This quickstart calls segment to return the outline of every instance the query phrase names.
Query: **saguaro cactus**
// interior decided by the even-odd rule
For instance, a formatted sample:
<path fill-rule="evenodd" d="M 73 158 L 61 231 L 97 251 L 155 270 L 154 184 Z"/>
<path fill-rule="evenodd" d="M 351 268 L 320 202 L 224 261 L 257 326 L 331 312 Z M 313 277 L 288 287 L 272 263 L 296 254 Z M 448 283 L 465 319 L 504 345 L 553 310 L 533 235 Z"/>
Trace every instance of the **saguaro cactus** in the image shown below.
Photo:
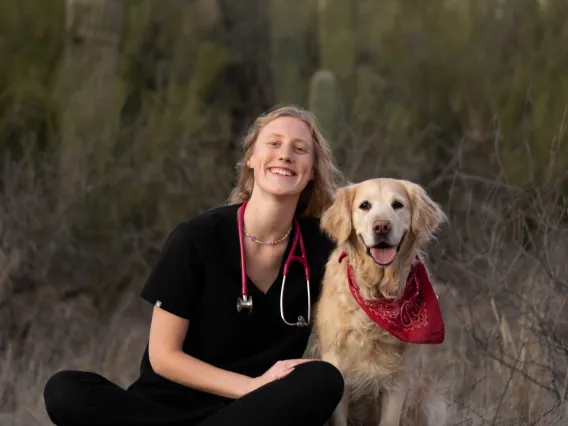
<path fill-rule="evenodd" d="M 348 94 L 351 90 L 353 72 L 355 68 L 357 31 L 355 27 L 356 19 L 355 11 L 357 7 L 357 3 L 350 0 L 318 0 L 318 19 L 319 35 L 320 67 L 326 69 L 330 70 L 335 74 L 339 84 Z"/>
<path fill-rule="evenodd" d="M 308 65 L 307 50 L 303 35 L 309 21 L 309 10 L 306 6 L 305 0 L 270 0 L 270 36 L 271 62 L 274 96 L 277 103 L 300 103 L 304 99 L 307 88 L 306 70 Z"/>
<path fill-rule="evenodd" d="M 119 56 L 119 46 L 122 29 L 124 9 L 124 0 L 95 1 L 91 0 L 67 0 L 67 27 L 70 35 L 65 52 L 65 66 L 62 71 L 61 86 L 66 94 L 62 141 L 60 161 L 61 187 L 63 196 L 74 197 L 85 182 L 90 168 L 88 157 L 92 153 L 94 157 L 94 168 L 103 169 L 107 152 L 111 149 L 115 128 L 112 109 L 118 104 L 114 100 L 117 89 L 117 72 Z"/>
<path fill-rule="evenodd" d="M 341 142 L 342 110 L 342 104 L 339 87 L 334 73 L 329 70 L 322 69 L 315 72 L 312 76 L 310 83 L 308 104 L 310 109 L 316 116 L 321 127 L 322 132 L 331 145 L 338 163 L 341 165 L 345 162 L 345 154 Z"/>

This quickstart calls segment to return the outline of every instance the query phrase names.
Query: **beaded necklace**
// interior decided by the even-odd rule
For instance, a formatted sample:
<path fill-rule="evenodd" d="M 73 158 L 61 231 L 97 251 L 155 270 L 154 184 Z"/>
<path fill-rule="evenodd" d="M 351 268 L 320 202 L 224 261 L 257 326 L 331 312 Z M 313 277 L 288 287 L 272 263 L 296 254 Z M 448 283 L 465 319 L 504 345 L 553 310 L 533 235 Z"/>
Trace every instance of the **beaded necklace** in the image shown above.
<path fill-rule="evenodd" d="M 288 238 L 292 229 L 292 224 L 289 229 L 283 237 L 279 239 L 271 241 L 263 241 L 258 239 L 254 236 L 247 233 L 246 228 L 244 231 L 245 235 L 252 241 L 259 244 L 268 245 L 272 245 L 277 244 L 283 241 L 287 238 Z"/>

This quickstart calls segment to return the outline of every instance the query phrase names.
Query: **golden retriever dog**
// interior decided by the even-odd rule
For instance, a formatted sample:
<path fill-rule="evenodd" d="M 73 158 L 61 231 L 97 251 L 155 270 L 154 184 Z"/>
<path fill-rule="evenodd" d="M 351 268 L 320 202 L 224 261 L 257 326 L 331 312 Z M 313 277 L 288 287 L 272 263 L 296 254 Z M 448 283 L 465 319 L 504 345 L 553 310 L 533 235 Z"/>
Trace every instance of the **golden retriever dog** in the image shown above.
<path fill-rule="evenodd" d="M 328 262 L 322 284 L 322 293 L 315 309 L 314 348 L 321 358 L 335 365 L 343 373 L 345 381 L 345 394 L 330 420 L 331 426 L 364 425 L 396 426 L 401 425 L 441 426 L 445 424 L 447 412 L 446 403 L 442 395 L 435 392 L 436 381 L 428 376 L 428 349 L 444 340 L 444 327 L 436 296 L 429 282 L 421 251 L 446 217 L 440 207 L 432 200 L 421 186 L 405 180 L 378 177 L 339 189 L 333 204 L 322 216 L 320 227 L 338 243 Z"/>

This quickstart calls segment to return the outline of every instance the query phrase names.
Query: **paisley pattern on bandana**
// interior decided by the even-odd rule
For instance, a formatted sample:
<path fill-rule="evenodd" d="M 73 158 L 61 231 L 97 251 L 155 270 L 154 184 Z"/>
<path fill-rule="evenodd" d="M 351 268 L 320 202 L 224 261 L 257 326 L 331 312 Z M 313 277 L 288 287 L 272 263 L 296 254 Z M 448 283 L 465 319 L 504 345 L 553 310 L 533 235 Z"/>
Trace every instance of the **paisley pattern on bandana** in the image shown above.
<path fill-rule="evenodd" d="M 351 265 L 347 265 L 347 274 L 350 291 L 359 305 L 375 323 L 399 339 L 408 343 L 437 344 L 444 342 L 445 328 L 438 301 L 431 284 L 426 270 L 423 264 L 418 260 L 413 264 L 408 276 L 403 296 L 397 300 L 391 300 L 381 297 L 375 300 L 364 299 L 361 295 L 357 283 L 356 274 Z M 340 263 L 347 254 L 342 253 L 339 260 Z"/>

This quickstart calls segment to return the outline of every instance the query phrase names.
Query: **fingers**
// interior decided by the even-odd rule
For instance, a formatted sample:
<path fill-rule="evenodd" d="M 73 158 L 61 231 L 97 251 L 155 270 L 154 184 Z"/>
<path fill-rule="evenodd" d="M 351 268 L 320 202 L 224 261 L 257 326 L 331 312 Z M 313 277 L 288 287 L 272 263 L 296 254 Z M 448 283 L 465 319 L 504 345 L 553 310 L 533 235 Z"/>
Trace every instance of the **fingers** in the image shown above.
<path fill-rule="evenodd" d="M 293 360 L 285 360 L 283 361 L 279 361 L 275 364 L 271 370 L 273 370 L 271 375 L 274 381 L 275 380 L 280 379 L 288 374 L 294 369 L 295 365 L 292 361 Z"/>
<path fill-rule="evenodd" d="M 273 367 L 273 372 L 272 376 L 274 380 L 280 379 L 286 376 L 291 372 L 292 372 L 297 365 L 312 361 L 318 361 L 315 359 L 291 359 L 289 360 L 282 360 L 277 362 Z"/>
<path fill-rule="evenodd" d="M 316 359 L 292 359 L 288 360 L 285 360 L 276 362 L 283 368 L 289 368 L 303 363 L 312 361 L 316 361 Z"/>
<path fill-rule="evenodd" d="M 294 367 L 290 367 L 290 368 L 285 369 L 276 373 L 275 376 L 275 380 L 277 380 L 281 379 L 285 377 L 289 374 L 294 370 Z"/>

